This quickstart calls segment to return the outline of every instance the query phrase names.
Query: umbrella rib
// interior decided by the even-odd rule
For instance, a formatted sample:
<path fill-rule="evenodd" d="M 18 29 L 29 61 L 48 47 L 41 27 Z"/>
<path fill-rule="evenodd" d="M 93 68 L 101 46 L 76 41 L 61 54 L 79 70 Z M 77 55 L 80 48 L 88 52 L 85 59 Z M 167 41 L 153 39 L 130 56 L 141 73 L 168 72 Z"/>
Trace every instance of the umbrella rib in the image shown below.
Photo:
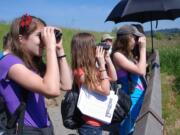
<path fill-rule="evenodd" d="M 128 1 L 123 11 L 122 16 L 123 17 L 125 12 L 126 12 L 128 6 L 131 1 L 132 0 L 128 0 Z"/>

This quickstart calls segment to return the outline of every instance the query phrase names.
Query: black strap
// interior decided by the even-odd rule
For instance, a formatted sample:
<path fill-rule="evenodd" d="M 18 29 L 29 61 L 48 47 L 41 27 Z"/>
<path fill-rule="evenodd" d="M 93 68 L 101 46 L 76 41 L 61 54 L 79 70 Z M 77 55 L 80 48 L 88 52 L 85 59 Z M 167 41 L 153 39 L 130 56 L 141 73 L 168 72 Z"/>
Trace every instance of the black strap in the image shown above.
<path fill-rule="evenodd" d="M 127 72 L 128 82 L 128 94 L 134 93 L 133 92 L 133 91 L 135 87 L 133 81 L 131 77 L 131 73 L 129 72 Z"/>
<path fill-rule="evenodd" d="M 22 107 L 25 107 L 23 108 L 22 109 L 22 110 L 19 117 L 18 124 L 19 128 L 18 126 L 19 130 L 18 135 L 23 135 L 23 129 L 24 123 L 24 119 L 26 107 L 28 96 L 28 91 L 26 89 L 22 89 L 21 101 Z"/>
<path fill-rule="evenodd" d="M 6 54 L 4 56 L 4 54 L 0 57 L 0 61 L 1 60 L 5 57 L 11 53 Z M 0 51 L 0 53 L 1 53 L 1 52 Z"/>
<path fill-rule="evenodd" d="M 28 92 L 27 90 L 23 89 L 22 90 L 21 97 L 20 101 L 21 100 L 20 104 L 14 113 L 11 115 L 9 120 L 7 124 L 7 128 L 10 129 L 16 127 L 16 134 L 19 135 L 23 135 L 24 118 L 26 107 Z"/>
<path fill-rule="evenodd" d="M 17 123 L 19 124 L 15 126 L 18 126 L 16 127 L 18 135 L 23 135 L 24 119 L 24 118 L 26 107 L 26 105 L 23 101 L 22 106 L 24 107 L 21 112 L 19 116 L 19 119 Z"/>
<path fill-rule="evenodd" d="M 121 84 L 118 84 L 116 80 L 115 82 L 111 82 L 111 85 L 110 86 L 113 91 L 114 89 L 115 94 L 118 94 L 118 92 L 121 88 Z"/>
<path fill-rule="evenodd" d="M 2 55 L 0 54 L 0 61 L 2 59 L 5 57 L 5 55 Z M 1 52 L 0 52 L 1 53 Z"/>
<path fill-rule="evenodd" d="M 21 102 L 23 103 L 20 103 L 20 104 L 16 110 L 10 117 L 10 119 L 9 119 L 7 124 L 7 128 L 10 129 L 16 126 L 17 125 L 15 125 L 17 121 L 20 117 L 21 113 L 24 109 L 25 107 L 25 103 Z"/>

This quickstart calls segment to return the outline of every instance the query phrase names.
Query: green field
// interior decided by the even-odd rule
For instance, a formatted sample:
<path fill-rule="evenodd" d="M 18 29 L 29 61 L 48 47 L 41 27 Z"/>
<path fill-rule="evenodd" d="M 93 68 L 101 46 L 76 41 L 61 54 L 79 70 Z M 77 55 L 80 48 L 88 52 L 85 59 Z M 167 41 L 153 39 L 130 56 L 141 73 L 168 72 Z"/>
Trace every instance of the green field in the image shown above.
<path fill-rule="evenodd" d="M 161 79 L 163 100 L 162 105 L 163 111 L 162 109 L 163 115 L 163 117 L 165 121 L 165 133 L 168 135 L 179 135 L 180 133 L 180 88 L 180 41 L 180 37 L 176 39 L 177 43 L 178 44 L 172 44 L 167 42 L 167 45 L 160 45 L 157 47 L 159 50 L 160 55 L 161 71 Z"/>
<path fill-rule="evenodd" d="M 3 35 L 5 35 L 9 29 L 9 25 L 4 24 L 0 24 L 0 50 L 2 50 L 2 39 Z"/>
<path fill-rule="evenodd" d="M 170 39 L 164 37 L 163 39 L 159 40 L 155 40 L 154 43 L 155 48 L 159 50 L 160 57 L 161 73 L 162 94 L 163 118 L 165 121 L 165 126 L 164 133 L 167 135 L 178 135 L 180 132 L 180 80 L 180 37 L 177 36 Z M 70 44 L 72 37 L 75 33 L 79 32 L 81 30 L 75 30 L 71 29 L 63 28 L 63 45 L 65 49 L 66 55 L 67 53 L 69 64 L 70 62 Z M 0 24 L 0 50 L 2 50 L 2 36 L 8 31 L 9 27 L 8 25 Z M 93 32 L 89 32 L 94 34 L 97 40 L 97 42 L 100 41 L 100 37 L 103 33 Z M 151 48 L 150 43 L 151 43 L 149 37 L 148 40 L 148 46 L 149 50 Z"/>
<path fill-rule="evenodd" d="M 180 133 L 180 85 L 180 36 L 176 36 L 171 39 L 168 39 L 168 37 L 164 37 L 163 39 L 159 40 L 155 40 L 155 48 L 159 50 L 160 58 L 161 75 L 162 99 L 162 110 L 164 122 L 164 134 L 167 135 L 179 135 Z"/>

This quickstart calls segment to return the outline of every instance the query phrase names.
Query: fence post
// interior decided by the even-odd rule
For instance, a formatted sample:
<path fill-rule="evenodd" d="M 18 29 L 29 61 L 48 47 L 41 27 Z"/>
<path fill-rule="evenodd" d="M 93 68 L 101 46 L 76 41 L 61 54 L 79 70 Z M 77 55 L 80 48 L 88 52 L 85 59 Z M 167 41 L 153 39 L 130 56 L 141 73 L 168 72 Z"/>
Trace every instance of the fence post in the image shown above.
<path fill-rule="evenodd" d="M 151 64 L 152 70 L 150 78 L 148 82 L 148 86 L 146 91 L 143 104 L 138 118 L 137 119 L 134 134 L 132 135 L 163 135 L 163 125 L 162 112 L 161 93 L 161 89 L 160 70 L 160 65 L 159 54 L 157 50 L 155 50 L 152 55 L 156 56 L 152 59 Z"/>

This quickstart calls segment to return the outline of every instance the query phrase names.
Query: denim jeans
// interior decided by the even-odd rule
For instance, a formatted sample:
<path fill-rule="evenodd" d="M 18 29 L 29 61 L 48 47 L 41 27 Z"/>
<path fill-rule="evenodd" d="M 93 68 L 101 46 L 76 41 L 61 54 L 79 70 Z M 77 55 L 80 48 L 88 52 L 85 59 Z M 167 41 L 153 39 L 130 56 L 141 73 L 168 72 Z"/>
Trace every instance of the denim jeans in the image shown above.
<path fill-rule="evenodd" d="M 78 130 L 79 135 L 102 135 L 102 127 L 98 127 L 86 124 L 85 124 L 81 126 Z"/>
<path fill-rule="evenodd" d="M 108 132 L 108 135 L 119 135 L 120 134 L 119 130 L 120 132 L 119 127 L 119 123 L 112 123 L 108 125 L 104 125 L 102 126 L 103 130 L 103 131 Z"/>

